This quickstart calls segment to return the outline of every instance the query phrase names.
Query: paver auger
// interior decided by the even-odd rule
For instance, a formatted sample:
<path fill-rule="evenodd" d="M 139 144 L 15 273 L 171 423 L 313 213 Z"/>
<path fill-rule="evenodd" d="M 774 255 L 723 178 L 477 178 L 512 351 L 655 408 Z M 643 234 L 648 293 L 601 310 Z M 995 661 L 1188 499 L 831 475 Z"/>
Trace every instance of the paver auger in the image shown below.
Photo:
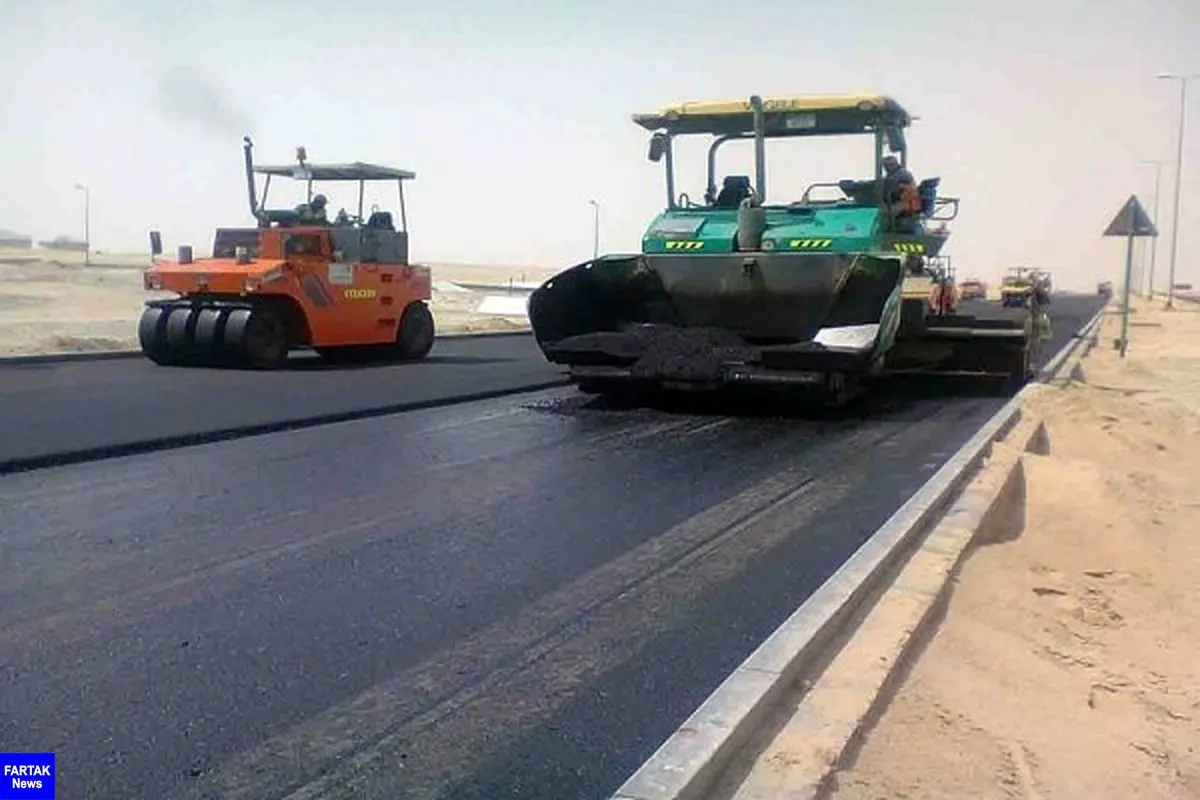
<path fill-rule="evenodd" d="M 811 389 L 830 400 L 845 399 L 879 375 L 910 372 L 970 375 L 1022 384 L 1029 378 L 1036 342 L 1028 316 L 988 319 L 954 313 L 953 304 L 939 301 L 945 282 L 934 267 L 948 235 L 945 223 L 957 216 L 958 199 L 937 197 L 939 178 L 928 178 L 894 196 L 887 181 L 889 152 L 903 167 L 907 162 L 906 130 L 912 118 L 896 101 L 886 96 L 862 95 L 682 104 L 632 118 L 651 133 L 649 160 L 666 162 L 667 208 L 648 226 L 638 255 L 607 255 L 565 270 L 544 283 L 530 296 L 529 313 L 536 338 L 548 361 L 569 366 L 572 378 L 584 392 L 605 392 L 635 385 L 653 389 L 709 389 L 744 383 Z M 873 178 L 813 184 L 794 202 L 766 203 L 766 141 L 779 139 L 846 135 L 874 137 Z M 708 135 L 707 188 L 703 203 L 675 193 L 673 141 L 687 135 Z M 727 176 L 718 191 L 715 158 L 723 142 L 750 139 L 755 143 L 755 176 Z M 815 190 L 838 192 L 833 199 L 814 199 Z"/>
<path fill-rule="evenodd" d="M 217 228 L 211 258 L 193 259 L 190 246 L 180 246 L 177 261 L 158 260 L 144 275 L 145 290 L 177 292 L 178 298 L 148 301 L 137 330 L 143 354 L 159 365 L 274 367 L 282 364 L 292 349 L 311 348 L 327 360 L 365 357 L 417 361 L 427 355 L 435 341 L 434 319 L 427 304 L 432 290 L 430 269 L 409 263 L 403 181 L 416 178 L 413 172 L 361 163 L 333 165 L 307 164 L 304 148 L 298 148 L 295 166 L 255 166 L 249 136 L 243 146 L 250 210 L 258 225 L 252 228 Z M 331 224 L 324 217 L 325 196 L 313 193 L 313 182 L 346 181 L 358 183 L 357 215 L 340 212 Z M 376 210 L 363 220 L 363 195 L 366 182 L 395 181 L 399 193 L 400 229 L 395 228 L 391 212 Z M 288 177 L 307 182 L 307 202 L 294 209 L 267 210 L 264 203 L 273 177 Z M 156 258 L 162 250 L 160 233 L 151 231 L 151 251 Z M 257 199 L 255 174 L 265 175 L 262 206 Z"/>

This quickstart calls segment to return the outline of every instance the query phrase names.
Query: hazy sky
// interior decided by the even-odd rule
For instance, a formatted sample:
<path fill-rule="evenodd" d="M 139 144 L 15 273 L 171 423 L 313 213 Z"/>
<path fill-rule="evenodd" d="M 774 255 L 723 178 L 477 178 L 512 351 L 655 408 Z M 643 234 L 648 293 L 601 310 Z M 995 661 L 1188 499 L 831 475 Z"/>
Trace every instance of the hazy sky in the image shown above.
<path fill-rule="evenodd" d="M 647 135 L 628 118 L 676 100 L 866 91 L 892 94 L 921 118 L 910 131 L 911 163 L 918 178 L 939 174 L 944 192 L 964 199 L 948 250 L 960 274 L 994 275 L 1023 263 L 1055 270 L 1061 284 L 1091 285 L 1120 272 L 1123 243 L 1098 236 L 1130 192 L 1153 204 L 1153 169 L 1139 160 L 1174 158 L 1178 87 L 1152 77 L 1159 71 L 1200 72 L 1200 3 L 1195 0 L 822 0 L 527 2 L 363 0 L 176 3 L 144 0 L 0 0 L 0 49 L 10 67 L 0 92 L 0 225 L 44 237 L 82 234 L 81 181 L 92 188 L 92 244 L 102 250 L 143 250 L 148 228 L 161 228 L 167 248 L 187 242 L 206 252 L 214 226 L 248 223 L 239 142 L 248 131 L 261 161 L 291 162 L 296 145 L 306 145 L 311 161 L 372 161 L 415 170 L 408 197 L 414 256 L 421 260 L 569 266 L 591 255 L 592 197 L 602 204 L 601 249 L 633 251 L 664 198 L 663 169 L 645 159 Z M 777 143 L 768 150 L 771 197 L 797 197 L 809 183 L 870 174 L 870 139 Z M 1186 149 L 1178 280 L 1200 280 L 1200 81 L 1195 83 Z M 677 164 L 680 187 L 698 198 L 703 186 L 703 152 L 693 146 Z M 718 171 L 750 173 L 749 149 L 728 146 Z M 1173 166 L 1163 169 L 1161 227 L 1169 234 Z M 327 186 L 333 207 L 354 208 L 353 189 Z M 1165 274 L 1170 244 L 1159 240 L 1160 274 Z"/>

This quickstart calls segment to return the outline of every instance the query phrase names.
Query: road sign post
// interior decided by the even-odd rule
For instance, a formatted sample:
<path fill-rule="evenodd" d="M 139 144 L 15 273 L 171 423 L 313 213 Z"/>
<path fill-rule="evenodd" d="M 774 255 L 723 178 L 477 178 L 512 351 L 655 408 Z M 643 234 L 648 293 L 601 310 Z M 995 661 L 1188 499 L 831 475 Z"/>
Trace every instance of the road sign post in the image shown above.
<path fill-rule="evenodd" d="M 1103 235 L 1111 237 L 1120 236 L 1126 238 L 1126 255 L 1124 275 L 1122 322 L 1120 338 L 1113 345 L 1119 350 L 1121 358 L 1125 357 L 1127 351 L 1131 292 L 1133 273 L 1133 251 L 1135 237 L 1156 237 L 1159 233 L 1135 194 L 1131 195 L 1107 227 Z"/>

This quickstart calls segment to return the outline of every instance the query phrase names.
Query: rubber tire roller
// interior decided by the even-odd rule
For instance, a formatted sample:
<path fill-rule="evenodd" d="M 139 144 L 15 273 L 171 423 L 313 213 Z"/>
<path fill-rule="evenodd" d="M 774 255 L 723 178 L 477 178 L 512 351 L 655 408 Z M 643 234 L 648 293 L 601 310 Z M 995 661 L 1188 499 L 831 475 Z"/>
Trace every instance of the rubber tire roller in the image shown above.
<path fill-rule="evenodd" d="M 285 362 L 290 348 L 284 320 L 276 310 L 264 304 L 234 304 L 192 303 L 184 301 L 147 306 L 139 322 L 138 337 L 143 354 L 154 363 L 163 366 L 222 366 L 267 369 L 278 367 Z"/>

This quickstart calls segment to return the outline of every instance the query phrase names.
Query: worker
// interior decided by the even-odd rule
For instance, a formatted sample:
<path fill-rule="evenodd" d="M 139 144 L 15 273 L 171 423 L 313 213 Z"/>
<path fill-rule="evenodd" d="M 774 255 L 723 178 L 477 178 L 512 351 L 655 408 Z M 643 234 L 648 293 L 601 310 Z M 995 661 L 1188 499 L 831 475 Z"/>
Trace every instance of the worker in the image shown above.
<path fill-rule="evenodd" d="M 1051 304 L 1051 286 L 1047 276 L 1039 276 L 1033 283 L 1030 301 L 1034 316 L 1034 326 L 1039 338 L 1043 340 L 1049 340 L 1052 335 L 1051 322 L 1047 307 Z"/>
<path fill-rule="evenodd" d="M 889 155 L 882 160 L 885 173 L 883 185 L 884 201 L 887 205 L 896 224 L 897 231 L 915 233 L 920 232 L 919 219 L 921 208 L 920 198 L 916 182 L 911 172 L 901 164 L 897 156 Z"/>
<path fill-rule="evenodd" d="M 732 209 L 738 208 L 743 200 L 753 197 L 753 190 L 748 176 L 730 175 L 724 178 L 721 190 L 711 202 L 719 208 Z"/>
<path fill-rule="evenodd" d="M 884 158 L 882 163 L 885 171 L 884 184 L 884 194 L 889 203 L 899 201 L 900 189 L 905 185 L 916 185 L 915 179 L 909 170 L 901 165 L 899 159 L 893 155 L 889 155 Z"/>
<path fill-rule="evenodd" d="M 308 203 L 297 206 L 296 211 L 299 216 L 301 223 L 324 225 L 328 223 L 326 212 L 327 200 L 326 196 L 322 194 L 316 194 Z"/>

